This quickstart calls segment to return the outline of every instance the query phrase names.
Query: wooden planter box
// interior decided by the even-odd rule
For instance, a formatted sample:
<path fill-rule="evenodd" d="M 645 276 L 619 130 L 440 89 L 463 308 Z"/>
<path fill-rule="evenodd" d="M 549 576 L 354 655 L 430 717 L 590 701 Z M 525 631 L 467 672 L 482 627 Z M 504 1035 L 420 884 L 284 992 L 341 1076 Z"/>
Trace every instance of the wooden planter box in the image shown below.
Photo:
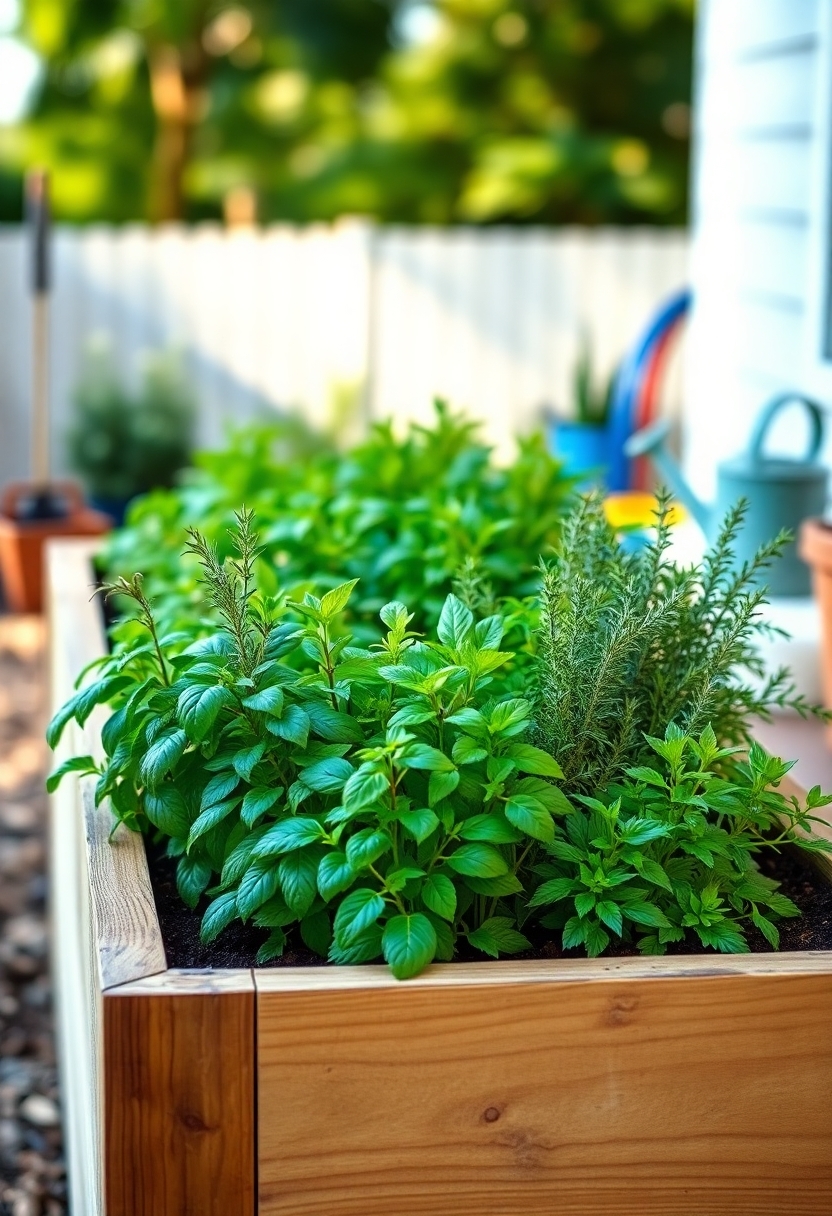
<path fill-rule="evenodd" d="M 168 969 L 150 888 L 142 839 L 120 828 L 110 840 L 111 818 L 82 783 L 66 780 L 53 801 L 54 956 L 73 1210 L 76 1216 L 605 1216 L 828 1216 L 832 1211 L 832 953 L 438 965 L 416 980 L 398 984 L 382 967 L 185 972 Z M 52 546 L 50 561 L 54 697 L 63 702 L 77 673 L 104 645 L 97 605 L 90 605 L 89 545 L 65 542 Z M 66 751 L 96 749 L 100 717 L 67 738 Z"/>

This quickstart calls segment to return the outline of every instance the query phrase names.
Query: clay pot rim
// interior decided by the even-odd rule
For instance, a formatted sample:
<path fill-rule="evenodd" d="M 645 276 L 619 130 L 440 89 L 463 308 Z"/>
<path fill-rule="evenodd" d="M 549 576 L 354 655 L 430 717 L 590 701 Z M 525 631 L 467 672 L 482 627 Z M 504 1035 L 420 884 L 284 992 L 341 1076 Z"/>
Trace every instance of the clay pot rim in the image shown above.
<path fill-rule="evenodd" d="M 827 522 L 822 519 L 809 519 L 804 521 L 800 528 L 798 550 L 800 557 L 812 567 L 832 573 L 832 522 Z"/>
<path fill-rule="evenodd" d="M 113 521 L 110 516 L 87 507 L 69 516 L 46 520 L 19 521 L 0 512 L 0 533 L 13 537 L 63 538 L 77 536 L 98 535 L 111 530 Z"/>

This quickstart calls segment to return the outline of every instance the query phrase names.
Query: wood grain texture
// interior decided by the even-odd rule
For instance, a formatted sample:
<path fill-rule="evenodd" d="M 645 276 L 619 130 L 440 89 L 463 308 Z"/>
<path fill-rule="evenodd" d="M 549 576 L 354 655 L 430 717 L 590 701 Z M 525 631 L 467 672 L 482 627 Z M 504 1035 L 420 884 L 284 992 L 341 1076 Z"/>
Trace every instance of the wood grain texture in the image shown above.
<path fill-rule="evenodd" d="M 189 969 L 169 969 L 162 973 L 120 986 L 118 990 L 120 995 L 130 995 L 151 994 L 158 991 L 173 995 L 223 993 L 252 991 L 252 971 L 246 968 L 232 969 L 193 968 Z"/>
<path fill-rule="evenodd" d="M 404 985 L 409 989 L 525 984 L 553 984 L 617 979 L 626 980 L 691 977 L 695 978 L 752 975 L 832 975 L 832 950 L 738 955 L 700 954 L 696 955 L 634 956 L 613 958 L 542 960 L 512 960 L 435 964 Z M 257 969 L 253 974 L 258 993 L 319 992 L 373 988 L 402 989 L 402 984 L 394 978 L 386 965 L 301 968 L 282 967 Z"/>
<path fill-rule="evenodd" d="M 93 778 L 81 781 L 82 812 L 87 848 L 87 879 L 96 943 L 100 986 L 102 990 L 165 970 L 167 964 L 149 878 L 143 838 L 120 826 L 111 837 L 114 822 L 108 800 L 95 807 Z M 94 581 L 91 562 L 95 551 L 95 542 L 74 540 L 50 543 L 47 556 L 53 674 L 53 701 L 55 709 L 72 694 L 74 682 L 83 669 L 107 650 L 99 602 L 90 600 Z M 81 730 L 71 723 L 62 754 L 89 754 L 99 760 L 102 755 L 100 730 L 110 711 L 99 706 Z M 61 855 L 55 854 L 55 866 L 62 865 Z"/>
<path fill-rule="evenodd" d="M 236 973 L 231 991 L 210 984 L 186 990 L 167 990 L 157 981 L 142 992 L 138 984 L 104 994 L 104 1071 L 106 1216 L 255 1216 L 254 996 L 250 973 Z"/>
<path fill-rule="evenodd" d="M 260 1216 L 615 1216 L 829 1216 L 832 1181 L 832 967 L 824 973 L 620 978 L 569 983 L 500 984 L 481 987 L 410 983 L 329 990 L 269 990 L 254 973 L 258 989 Z"/>
<path fill-rule="evenodd" d="M 68 777 L 50 800 L 50 904 L 52 967 L 70 1203 L 72 1212 L 100 1216 L 104 1215 L 101 1088 L 101 1008 L 98 946 L 91 902 L 87 839 L 79 781 Z M 51 701 L 54 710 L 72 694 L 74 681 L 85 664 L 103 652 L 103 630 L 88 601 L 92 542 L 74 541 L 48 545 L 46 606 L 49 622 Z M 87 750 L 88 741 L 73 722 L 66 728 L 55 762 Z"/>
<path fill-rule="evenodd" d="M 90 896 L 95 927 L 100 987 L 101 991 L 165 971 L 167 963 L 149 875 L 143 837 L 120 825 L 113 834 L 113 817 L 107 800 L 96 808 L 94 801 L 95 778 L 87 778 L 80 782 L 88 856 Z"/>
<path fill-rule="evenodd" d="M 71 1211 L 89 1216 L 103 1216 L 103 1178 L 100 1057 L 101 1007 L 97 960 L 98 956 L 90 907 L 86 847 L 78 782 L 64 782 L 50 800 L 50 877 L 51 965 L 69 1193 Z"/>

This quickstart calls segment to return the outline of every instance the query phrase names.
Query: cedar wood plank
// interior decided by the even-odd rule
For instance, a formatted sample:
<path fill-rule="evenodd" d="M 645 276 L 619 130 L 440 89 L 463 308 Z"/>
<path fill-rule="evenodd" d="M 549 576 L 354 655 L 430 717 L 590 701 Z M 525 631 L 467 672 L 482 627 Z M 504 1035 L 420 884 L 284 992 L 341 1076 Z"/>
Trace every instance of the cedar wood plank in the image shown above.
<path fill-rule="evenodd" d="M 148 872 L 143 837 L 120 825 L 113 834 L 114 821 L 108 802 L 94 806 L 94 777 L 81 781 L 82 814 L 87 846 L 87 873 L 101 990 L 165 970 L 167 964 Z M 74 681 L 87 664 L 107 651 L 99 603 L 91 601 L 92 587 L 91 560 L 95 550 L 94 542 L 76 540 L 51 543 L 48 548 L 48 579 L 54 679 L 53 704 L 56 709 L 72 694 Z M 97 760 L 103 756 L 99 731 L 109 712 L 99 706 L 82 729 L 70 723 L 62 755 L 70 754 L 69 742 L 77 753 L 92 755 Z M 60 881 L 64 856 L 53 854 L 56 881 Z"/>
<path fill-rule="evenodd" d="M 214 982 L 210 975 L 180 977 L 172 972 L 110 990 L 103 997 L 106 1216 L 255 1216 L 256 1155 L 255 1150 L 255 1083 L 254 992 L 250 971 L 225 972 Z"/>
<path fill-rule="evenodd" d="M 495 964 L 493 985 L 416 983 L 305 987 L 281 984 L 255 971 L 258 990 L 259 1216 L 519 1216 L 828 1216 L 832 1210 L 832 966 L 829 957 L 815 970 L 778 970 L 660 978 L 623 971 L 612 978 L 503 984 Z"/>

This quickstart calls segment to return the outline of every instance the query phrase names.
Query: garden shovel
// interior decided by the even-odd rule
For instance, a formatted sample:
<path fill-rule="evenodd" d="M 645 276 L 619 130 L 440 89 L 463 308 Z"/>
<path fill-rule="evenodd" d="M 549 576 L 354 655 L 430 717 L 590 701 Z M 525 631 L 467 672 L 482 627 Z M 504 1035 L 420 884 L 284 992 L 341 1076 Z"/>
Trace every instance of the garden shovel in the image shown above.
<path fill-rule="evenodd" d="M 33 299 L 32 436 L 31 480 L 8 483 L 0 496 L 0 573 L 4 597 L 9 608 L 18 612 L 39 612 L 43 602 L 43 558 L 45 542 L 57 536 L 88 536 L 103 533 L 111 524 L 110 518 L 85 506 L 80 486 L 71 481 L 53 481 L 50 477 L 49 442 L 49 290 L 50 286 L 48 173 L 40 169 L 29 174 L 26 181 L 26 215 L 30 244 L 30 281 Z"/>

